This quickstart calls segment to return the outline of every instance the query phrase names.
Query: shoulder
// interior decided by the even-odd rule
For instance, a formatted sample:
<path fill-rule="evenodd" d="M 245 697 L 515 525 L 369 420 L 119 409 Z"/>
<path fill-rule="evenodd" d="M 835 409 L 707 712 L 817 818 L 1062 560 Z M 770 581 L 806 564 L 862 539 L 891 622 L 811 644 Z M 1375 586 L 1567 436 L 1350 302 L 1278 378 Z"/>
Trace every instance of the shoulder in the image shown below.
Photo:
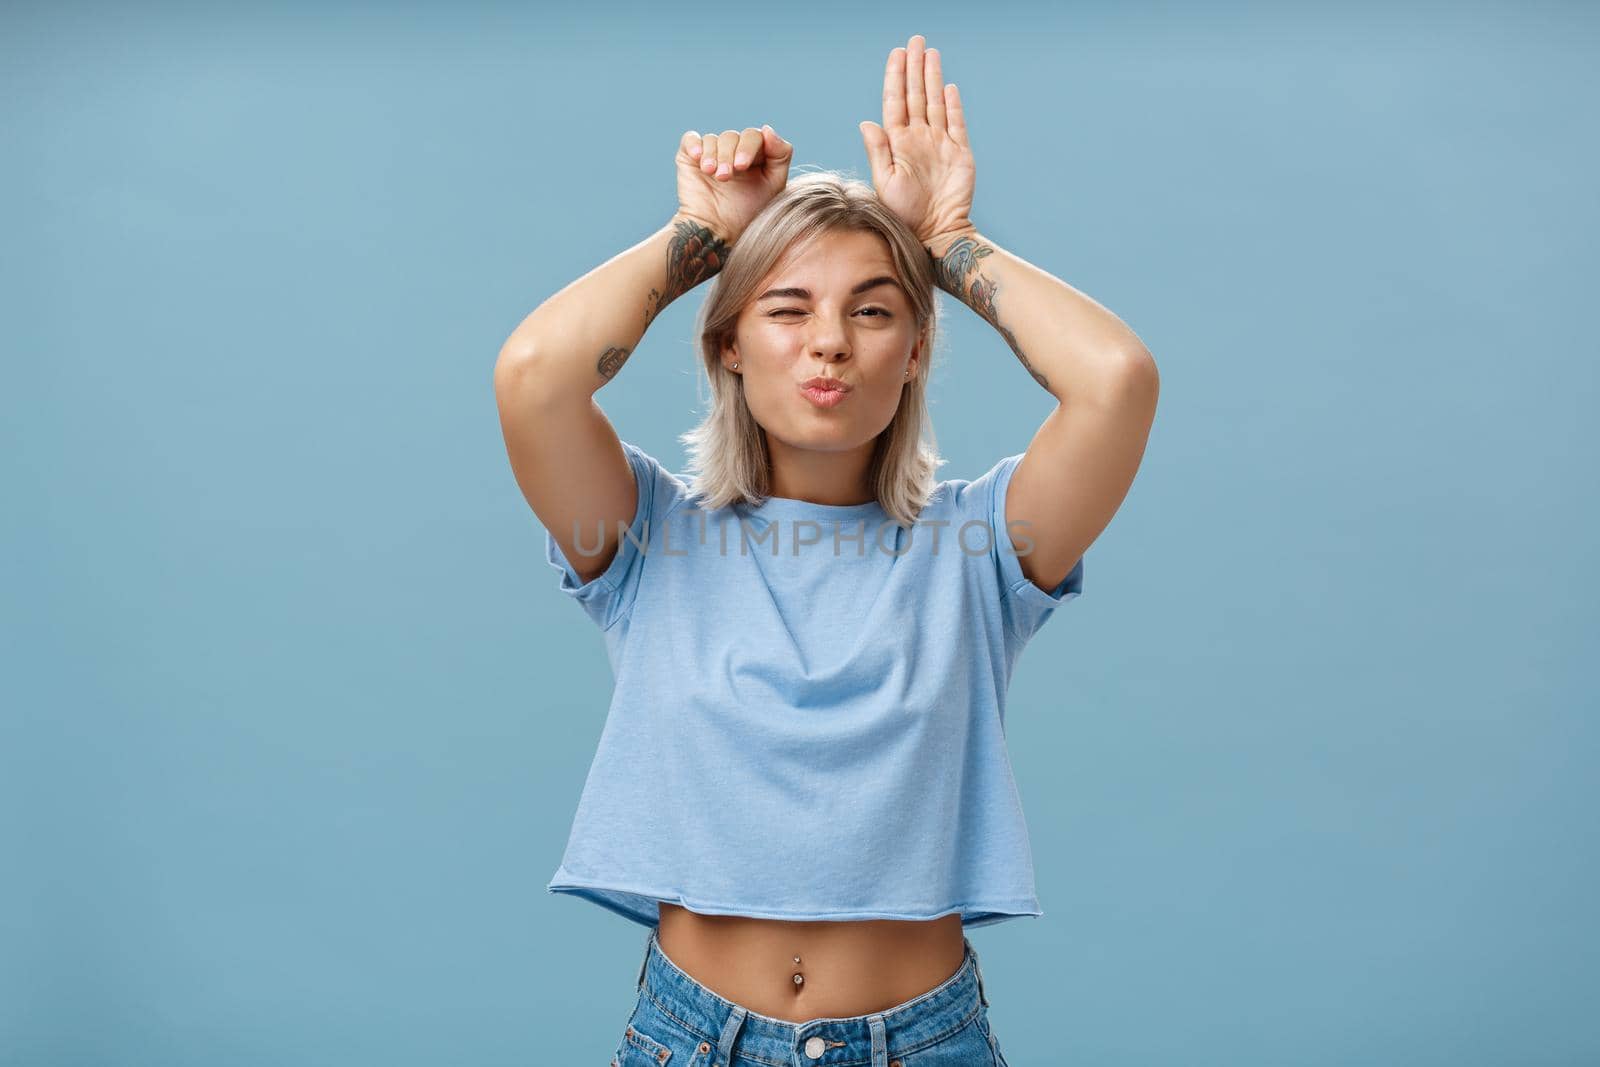
<path fill-rule="evenodd" d="M 658 522 L 666 518 L 671 512 L 693 496 L 690 481 L 680 474 L 671 472 L 659 459 L 634 443 L 624 440 L 621 444 L 633 470 L 640 503 L 646 506 L 643 510 L 650 519 Z"/>
<path fill-rule="evenodd" d="M 973 478 L 948 479 L 936 483 L 927 505 L 930 510 L 943 511 L 979 518 L 989 518 L 1003 503 L 1003 491 L 1023 454 L 1019 453 L 1003 457 Z"/>

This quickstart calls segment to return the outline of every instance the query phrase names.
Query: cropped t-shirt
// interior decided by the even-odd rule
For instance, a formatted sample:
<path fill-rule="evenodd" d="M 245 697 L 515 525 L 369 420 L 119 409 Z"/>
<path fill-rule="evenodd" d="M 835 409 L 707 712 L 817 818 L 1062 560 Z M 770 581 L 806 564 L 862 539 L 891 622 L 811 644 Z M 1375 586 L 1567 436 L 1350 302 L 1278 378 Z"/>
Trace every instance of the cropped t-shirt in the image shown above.
<path fill-rule="evenodd" d="M 638 493 L 636 513 L 606 571 L 584 584 L 546 530 L 547 562 L 562 573 L 560 585 L 602 630 L 614 682 L 608 712 L 561 860 L 547 891 L 577 895 L 648 927 L 658 923 L 658 900 L 699 912 L 790 920 L 928 920 L 959 911 L 964 928 L 1040 914 L 1028 835 L 1004 737 L 1007 688 L 1020 651 L 1060 604 L 1081 594 L 1083 561 L 1050 593 L 1024 577 L 1003 517 L 1007 486 L 1021 455 L 1007 456 L 976 480 L 943 480 L 911 528 L 898 525 L 877 502 L 839 507 L 771 496 L 761 505 L 702 510 L 686 482 L 636 446 L 623 441 Z M 579 546 L 599 544 L 599 526 L 578 529 Z"/>

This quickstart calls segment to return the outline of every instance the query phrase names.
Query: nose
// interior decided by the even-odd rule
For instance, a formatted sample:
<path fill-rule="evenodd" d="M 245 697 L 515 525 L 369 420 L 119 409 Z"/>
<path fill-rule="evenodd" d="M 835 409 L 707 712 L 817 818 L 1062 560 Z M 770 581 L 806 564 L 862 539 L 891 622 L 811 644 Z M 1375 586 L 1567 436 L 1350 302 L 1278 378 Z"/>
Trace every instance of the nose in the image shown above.
<path fill-rule="evenodd" d="M 842 319 L 843 310 L 839 313 L 819 309 L 810 319 L 810 328 L 806 341 L 807 351 L 815 358 L 831 363 L 847 358 L 850 354 L 849 324 Z"/>
<path fill-rule="evenodd" d="M 850 350 L 843 331 L 837 328 L 823 328 L 814 332 L 808 340 L 808 349 L 814 357 L 830 362 L 835 362 L 848 358 Z"/>

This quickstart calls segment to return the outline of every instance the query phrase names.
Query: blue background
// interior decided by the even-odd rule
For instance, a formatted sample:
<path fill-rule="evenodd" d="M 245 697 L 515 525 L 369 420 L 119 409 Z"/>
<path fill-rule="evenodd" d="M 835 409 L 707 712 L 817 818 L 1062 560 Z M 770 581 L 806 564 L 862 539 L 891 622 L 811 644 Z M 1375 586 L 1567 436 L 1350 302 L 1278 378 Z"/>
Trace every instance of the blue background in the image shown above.
<path fill-rule="evenodd" d="M 3 444 L 4 717 L 0 721 L 0 1060 L 7 1064 L 338 1065 L 606 1063 L 626 1018 L 646 931 L 581 901 L 546 894 L 605 714 L 609 677 L 601 641 L 541 559 L 542 531 L 510 477 L 490 384 L 500 342 L 545 297 L 661 226 L 675 207 L 672 157 L 681 132 L 771 123 L 797 146 L 797 164 L 867 171 L 856 122 L 877 119 L 886 52 L 923 32 L 963 91 L 979 172 L 974 218 L 989 238 L 1092 295 L 1131 324 L 1162 368 L 1162 407 L 1133 493 L 1086 559 L 1086 591 L 1043 630 L 1018 667 L 1008 728 L 1046 915 L 974 931 L 1011 1064 L 1571 1064 L 1599 1062 L 1594 651 L 1596 647 L 1596 64 L 1600 19 L 1594 6 L 991 5 L 602 7 L 303 5 L 230 9 L 33 4 L 0 15 L 5 214 Z M 950 319 L 932 391 L 945 477 L 972 477 L 1027 442 L 1051 405 L 988 325 L 943 296 Z M 689 329 L 703 290 L 670 306 L 599 401 L 622 435 L 676 468 L 701 401 Z"/>

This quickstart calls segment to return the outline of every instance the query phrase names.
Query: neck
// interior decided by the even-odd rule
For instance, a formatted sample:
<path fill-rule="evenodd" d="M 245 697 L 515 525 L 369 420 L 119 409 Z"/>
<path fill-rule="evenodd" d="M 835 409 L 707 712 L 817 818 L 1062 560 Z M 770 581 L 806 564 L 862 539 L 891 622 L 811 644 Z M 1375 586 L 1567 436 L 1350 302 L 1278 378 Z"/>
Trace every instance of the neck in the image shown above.
<path fill-rule="evenodd" d="M 876 497 L 866 479 L 875 445 L 872 441 L 857 449 L 845 451 L 827 451 L 793 448 L 768 436 L 767 443 L 772 465 L 771 496 L 831 506 L 849 506 L 872 502 Z"/>

